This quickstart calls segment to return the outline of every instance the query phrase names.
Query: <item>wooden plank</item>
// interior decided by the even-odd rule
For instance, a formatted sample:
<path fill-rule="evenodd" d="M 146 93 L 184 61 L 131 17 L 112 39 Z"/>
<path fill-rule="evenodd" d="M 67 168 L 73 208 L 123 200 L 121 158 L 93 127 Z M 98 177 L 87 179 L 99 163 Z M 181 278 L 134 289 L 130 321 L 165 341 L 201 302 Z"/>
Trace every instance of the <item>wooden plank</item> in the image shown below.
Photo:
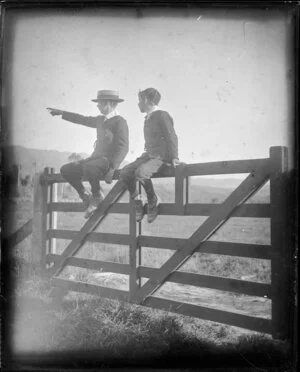
<path fill-rule="evenodd" d="M 160 268 L 155 277 L 149 279 L 139 291 L 135 298 L 136 303 L 141 303 L 146 297 L 150 295 L 161 286 L 170 273 L 180 267 L 193 253 L 202 241 L 206 240 L 219 228 L 223 225 L 230 216 L 233 211 L 240 203 L 244 202 L 249 198 L 265 183 L 269 176 L 267 167 L 268 163 L 264 163 L 264 167 L 257 169 L 255 173 L 249 175 L 215 211 L 211 216 L 207 218 L 194 234 L 189 239 L 182 249 L 176 251 L 172 257 Z"/>
<path fill-rule="evenodd" d="M 271 298 L 271 285 L 263 283 L 259 283 L 247 281 L 214 276 L 183 272 L 176 271 L 170 274 L 167 279 L 168 282 L 181 283 L 179 284 L 191 285 L 199 287 L 204 287 L 219 290 L 232 292 L 239 293 L 251 296 L 264 297 Z M 142 266 L 139 271 L 140 277 L 150 278 L 151 276 L 155 276 L 159 269 Z"/>
<path fill-rule="evenodd" d="M 128 245 L 129 245 L 131 241 L 129 235 L 123 234 L 102 233 L 96 232 L 87 233 L 85 240 L 87 241 L 111 244 Z M 51 238 L 70 240 L 74 239 L 77 235 L 78 231 L 55 229 L 57 230 L 48 230 L 48 237 Z"/>
<path fill-rule="evenodd" d="M 175 176 L 175 172 L 174 167 L 169 166 L 165 166 L 158 172 L 151 177 L 154 178 L 166 178 L 173 177 Z M 47 182 L 52 183 L 50 182 L 61 183 L 65 183 L 66 181 L 59 172 L 55 174 L 49 175 L 47 177 Z M 118 180 L 119 178 L 119 176 L 120 170 L 116 170 L 113 178 L 114 180 Z M 84 179 L 83 179 L 83 181 L 88 181 Z"/>
<path fill-rule="evenodd" d="M 232 217 L 266 218 L 270 218 L 270 204 L 251 203 L 238 206 L 232 215 Z M 219 207 L 219 204 L 191 203 L 185 205 L 184 211 L 184 215 L 189 216 L 209 216 L 213 211 Z M 84 212 L 84 208 L 83 203 L 67 203 L 60 202 L 56 203 L 48 203 L 48 212 L 56 211 L 59 212 Z M 160 215 L 178 215 L 176 209 L 176 205 L 173 203 L 160 203 Z M 116 203 L 109 209 L 109 213 L 114 213 L 129 214 L 129 203 Z"/>
<path fill-rule="evenodd" d="M 57 275 L 62 269 L 67 258 L 75 254 L 80 248 L 84 242 L 88 233 L 93 231 L 106 216 L 106 212 L 112 203 L 118 200 L 123 194 L 125 190 L 125 186 L 119 181 L 113 187 L 107 195 L 104 200 L 99 207 L 84 225 L 77 235 L 70 243 L 61 255 L 61 261 L 55 263 L 48 271 L 50 276 Z"/>
<path fill-rule="evenodd" d="M 150 296 L 145 301 L 143 305 L 149 307 L 154 308 L 189 316 L 220 323 L 243 328 L 259 332 L 271 334 L 271 320 L 263 318 L 253 317 L 246 315 L 237 313 L 233 313 L 212 308 L 209 308 L 190 304 L 173 301 L 161 298 L 154 297 Z"/>
<path fill-rule="evenodd" d="M 180 249 L 187 241 L 189 239 L 179 238 L 175 238 L 159 237 L 142 235 L 138 237 L 138 244 L 142 246 L 143 247 L 160 248 L 174 250 Z"/>
<path fill-rule="evenodd" d="M 58 187 L 57 189 L 58 184 L 53 182 L 50 186 L 50 203 L 55 202 L 57 202 L 58 196 Z M 49 228 L 52 229 L 56 229 L 57 227 L 57 212 L 52 210 L 49 214 Z M 49 244 L 49 248 L 48 251 L 55 254 L 57 251 L 56 249 L 57 245 L 56 238 L 49 238 L 48 240 Z M 51 174 L 54 174 L 54 168 L 51 168 Z"/>
<path fill-rule="evenodd" d="M 270 204 L 251 203 L 238 206 L 231 216 L 234 217 L 262 218 L 268 218 L 271 216 L 270 209 Z M 184 211 L 184 215 L 189 216 L 209 216 L 217 210 L 221 204 L 190 203 L 185 205 Z M 160 215 L 177 215 L 176 208 L 174 204 L 168 203 L 162 203 L 160 206 Z"/>
<path fill-rule="evenodd" d="M 185 204 L 188 204 L 189 202 L 189 196 L 190 182 L 190 178 L 187 176 L 186 175 L 185 182 Z"/>
<path fill-rule="evenodd" d="M 58 286 L 65 289 L 69 291 L 73 291 L 91 294 L 118 300 L 121 301 L 128 301 L 129 297 L 128 291 L 116 289 L 109 288 L 91 284 L 80 282 L 72 281 L 55 277 L 51 279 L 51 284 L 54 286 Z"/>
<path fill-rule="evenodd" d="M 133 200 L 130 197 L 130 209 L 129 222 L 130 244 L 129 260 L 130 264 L 130 278 L 129 282 L 130 300 L 134 295 L 139 287 L 139 280 L 137 272 L 138 266 L 138 260 L 137 253 L 138 255 L 137 247 L 138 249 L 137 234 L 137 229 L 136 216 L 134 204 Z"/>
<path fill-rule="evenodd" d="M 48 205 L 48 212 L 50 213 L 55 211 L 58 212 L 84 212 L 86 208 L 84 206 L 82 202 L 61 202 L 51 203 L 51 201 Z"/>
<path fill-rule="evenodd" d="M 25 223 L 25 224 L 12 234 L 11 235 L 7 237 L 3 237 L 4 241 L 5 241 L 5 245 L 7 249 L 14 247 L 26 238 L 32 233 L 32 219 L 31 219 Z"/>
<path fill-rule="evenodd" d="M 50 184 L 46 182 L 47 175 L 49 175 L 51 171 L 51 167 L 46 167 L 43 174 L 41 178 L 41 185 L 43 189 L 42 194 L 43 192 L 43 211 L 41 216 L 42 222 L 42 227 L 41 231 L 43 238 L 42 249 L 43 259 L 43 267 L 46 263 L 46 256 L 48 252 L 49 254 L 49 248 L 47 238 L 47 231 L 49 227 L 50 221 L 49 215 L 47 211 L 47 205 L 50 199 Z"/>
<path fill-rule="evenodd" d="M 185 176 L 200 175 L 234 174 L 245 173 L 250 173 L 254 171 L 258 167 L 264 166 L 265 162 L 268 162 L 269 158 L 265 158 L 261 159 L 256 159 L 234 160 L 203 163 L 185 164 Z M 174 167 L 163 167 L 162 170 L 154 174 L 152 178 L 166 178 L 175 176 L 175 171 Z M 61 175 L 62 174 L 56 173 L 58 174 L 47 175 L 47 182 L 58 182 L 56 183 L 66 182 Z M 114 179 L 116 180 L 119 176 L 119 170 L 115 171 Z"/>
<path fill-rule="evenodd" d="M 104 270 L 104 271 L 117 273 L 129 275 L 130 271 L 130 266 L 127 264 L 122 264 L 113 262 L 96 260 L 89 259 L 76 257 L 71 257 L 67 258 L 65 265 L 83 268 L 100 271 Z M 60 255 L 52 254 L 48 254 L 46 258 L 48 263 L 60 261 Z"/>
<path fill-rule="evenodd" d="M 84 212 L 85 210 L 83 203 L 75 202 L 77 203 L 65 202 L 58 202 L 56 203 L 49 203 L 48 206 L 48 212 L 55 212 L 53 211 L 60 212 Z M 127 203 L 117 203 L 113 205 L 112 205 L 110 209 L 109 208 L 109 213 L 117 213 L 128 214 L 129 210 L 129 204 Z"/>
<path fill-rule="evenodd" d="M 290 318 L 290 311 L 289 304 L 291 296 L 291 279 L 292 265 L 291 252 L 292 248 L 289 244 L 288 225 L 290 222 L 288 219 L 288 208 L 290 207 L 287 202 L 287 196 L 288 192 L 287 187 L 288 157 L 287 147 L 270 147 L 270 154 L 271 165 L 270 186 L 271 212 L 271 244 L 273 252 L 271 263 L 271 269 L 272 295 L 273 299 L 272 306 L 272 316 L 273 324 L 272 337 L 280 339 L 290 338 L 290 332 L 289 326 Z"/>
<path fill-rule="evenodd" d="M 185 190 L 186 185 L 184 181 L 185 180 L 184 171 L 185 165 L 180 165 L 175 168 L 175 210 L 177 215 L 184 215 L 185 213 L 185 209 L 186 199 L 185 201 L 186 193 L 186 188 Z"/>
<path fill-rule="evenodd" d="M 199 245 L 195 251 L 196 252 L 212 254 L 225 255 L 233 256 L 254 258 L 261 259 L 271 259 L 271 246 L 267 245 L 251 244 L 239 243 L 212 241 L 205 241 Z M 144 247 L 158 248 L 165 249 L 174 250 L 181 249 L 188 239 L 179 238 L 175 238 L 157 237 L 141 235 L 139 238 L 139 244 Z"/>
<path fill-rule="evenodd" d="M 250 203 L 248 204 L 243 204 L 237 207 L 232 213 L 231 217 L 236 217 L 259 218 L 268 218 L 271 216 L 270 209 L 270 204 Z M 209 216 L 213 213 L 219 208 L 221 204 L 215 204 L 195 203 L 185 204 L 184 215 L 189 216 Z M 160 206 L 160 215 L 177 215 L 176 208 L 173 203 L 161 203 Z"/>
<path fill-rule="evenodd" d="M 267 157 L 263 159 L 257 159 L 239 160 L 215 162 L 204 163 L 192 164 L 188 164 L 185 169 L 185 176 L 206 175 L 210 175 L 233 174 L 252 173 L 258 168 L 265 167 L 268 163 L 269 159 Z"/>
<path fill-rule="evenodd" d="M 260 259 L 265 259 L 270 260 L 272 252 L 270 245 L 262 245 L 254 244 L 238 243 L 224 242 L 210 241 L 206 241 L 197 248 L 196 252 L 234 256 L 241 257 L 245 257 Z"/>
<path fill-rule="evenodd" d="M 32 232 L 32 245 L 30 261 L 32 263 L 40 265 L 44 267 L 45 263 L 45 259 L 47 246 L 47 239 L 46 235 L 47 229 L 47 214 L 48 192 L 48 184 L 45 180 L 47 177 L 48 172 L 48 168 L 45 168 L 44 172 L 35 175 L 34 183 L 33 202 L 33 209 Z"/>
<path fill-rule="evenodd" d="M 260 218 L 268 218 L 271 216 L 270 209 L 270 204 L 251 203 L 247 204 L 243 204 L 237 207 L 235 211 L 232 213 L 232 217 L 237 217 Z M 220 204 L 200 204 L 194 203 L 192 204 L 187 204 L 185 208 L 185 215 L 208 216 L 215 212 L 219 207 Z"/>
<path fill-rule="evenodd" d="M 138 239 L 142 233 L 142 222 L 141 220 L 138 224 L 138 233 L 137 244 L 138 256 L 138 266 L 141 266 L 142 264 L 142 248 L 140 244 Z M 138 182 L 138 188 L 139 194 L 142 194 L 142 186 L 141 182 Z M 142 281 L 140 275 L 138 278 L 138 287 L 140 288 L 142 285 Z"/>

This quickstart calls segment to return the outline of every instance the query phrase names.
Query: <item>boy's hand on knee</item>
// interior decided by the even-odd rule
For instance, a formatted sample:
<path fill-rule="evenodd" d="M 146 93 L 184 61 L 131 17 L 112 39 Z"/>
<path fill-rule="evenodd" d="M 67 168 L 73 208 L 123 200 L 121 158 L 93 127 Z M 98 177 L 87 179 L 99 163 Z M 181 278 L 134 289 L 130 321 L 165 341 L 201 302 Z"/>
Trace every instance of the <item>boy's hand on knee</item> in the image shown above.
<path fill-rule="evenodd" d="M 111 184 L 113 179 L 113 175 L 114 175 L 115 170 L 116 169 L 110 168 L 106 174 L 104 178 L 104 179 L 107 184 Z"/>
<path fill-rule="evenodd" d="M 174 167 L 184 164 L 185 163 L 180 162 L 178 158 L 173 158 L 172 161 L 173 168 Z"/>

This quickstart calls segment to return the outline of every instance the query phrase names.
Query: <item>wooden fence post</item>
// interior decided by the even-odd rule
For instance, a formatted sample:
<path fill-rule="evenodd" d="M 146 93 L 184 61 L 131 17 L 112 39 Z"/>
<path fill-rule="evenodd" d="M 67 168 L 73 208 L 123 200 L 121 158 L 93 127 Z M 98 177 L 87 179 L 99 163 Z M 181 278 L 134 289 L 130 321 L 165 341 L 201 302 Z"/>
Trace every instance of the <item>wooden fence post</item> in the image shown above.
<path fill-rule="evenodd" d="M 134 203 L 131 197 L 129 195 L 129 227 L 130 243 L 129 250 L 130 248 L 129 257 L 130 268 L 129 287 L 129 296 L 131 301 L 139 286 L 139 278 L 138 274 L 139 258 L 137 232 L 137 225 L 136 220 Z"/>
<path fill-rule="evenodd" d="M 142 266 L 142 248 L 139 242 L 139 238 L 142 233 L 142 222 L 141 220 L 138 224 L 138 244 L 137 248 L 138 252 L 137 251 L 138 257 L 138 265 L 139 267 Z M 142 284 L 142 278 L 139 271 L 138 280 L 138 287 L 141 288 Z M 141 182 L 138 182 L 138 187 L 139 193 L 141 196 L 142 191 L 142 187 Z M 134 214 L 135 216 L 135 213 Z"/>
<path fill-rule="evenodd" d="M 47 176 L 49 171 L 47 167 L 43 172 L 35 174 L 34 187 L 33 213 L 32 234 L 32 241 L 31 258 L 31 262 L 43 268 L 47 267 L 46 266 L 47 240 L 47 214 L 48 192 L 48 185 L 45 176 Z"/>
<path fill-rule="evenodd" d="M 50 202 L 57 202 L 58 194 L 58 184 L 56 183 L 51 183 L 50 188 Z M 50 213 L 49 220 L 49 228 L 52 229 L 56 229 L 57 227 L 57 212 L 52 212 Z M 56 242 L 57 244 L 56 238 L 50 238 L 49 241 L 49 253 L 57 254 L 57 249 Z M 54 168 L 51 168 L 50 171 L 51 174 L 54 174 Z"/>
<path fill-rule="evenodd" d="M 175 168 L 175 208 L 178 215 L 184 215 L 185 213 L 185 204 L 187 203 L 186 196 L 187 198 L 187 193 L 186 188 L 188 184 L 187 182 L 184 182 L 185 178 L 185 165 L 180 165 Z"/>
<path fill-rule="evenodd" d="M 271 247 L 272 251 L 271 264 L 272 307 L 272 337 L 278 339 L 285 339 L 290 338 L 290 321 L 290 302 L 292 298 L 291 293 L 291 276 L 293 268 L 292 265 L 292 246 L 290 246 L 288 210 L 288 185 L 287 181 L 288 177 L 288 152 L 286 147 L 270 147 L 270 165 L 271 169 L 270 178 L 271 225 Z"/>

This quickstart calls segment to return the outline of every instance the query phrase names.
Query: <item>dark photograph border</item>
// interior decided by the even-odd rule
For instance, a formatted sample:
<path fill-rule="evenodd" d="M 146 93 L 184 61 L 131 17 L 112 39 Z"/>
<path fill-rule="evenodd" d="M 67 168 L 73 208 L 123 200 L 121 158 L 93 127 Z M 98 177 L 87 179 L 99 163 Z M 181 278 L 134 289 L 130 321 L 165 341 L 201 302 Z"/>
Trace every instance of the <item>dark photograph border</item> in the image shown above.
<path fill-rule="evenodd" d="M 5 371 L 13 371 L 34 370 L 38 371 L 83 370 L 97 371 L 102 370 L 188 370 L 211 371 L 296 371 L 298 366 L 298 243 L 299 212 L 298 208 L 299 198 L 299 107 L 300 103 L 299 86 L 300 15 L 298 2 L 269 1 L 253 2 L 163 1 L 91 1 L 87 0 L 53 1 L 46 0 L 18 1 L 1 1 L 1 114 L 1 308 L 1 368 Z M 16 271 L 18 271 L 18 263 L 12 251 L 12 243 L 8 234 L 12 222 L 16 217 L 11 207 L 10 195 L 14 186 L 10 183 L 8 175 L 10 159 L 5 149 L 10 142 L 10 130 L 7 122 L 9 81 L 3 74 L 4 69 L 5 53 L 12 54 L 12 45 L 8 44 L 4 48 L 4 40 L 10 40 L 13 27 L 9 22 L 9 13 L 22 9 L 26 12 L 61 8 L 76 10 L 84 8 L 100 8 L 107 9 L 134 8 L 137 18 L 143 18 L 143 9 L 192 9 L 198 7 L 208 11 L 219 10 L 222 17 L 234 14 L 244 9 L 263 10 L 267 12 L 285 12 L 290 15 L 293 30 L 290 36 L 289 52 L 292 66 L 293 97 L 288 97 L 293 122 L 292 151 L 293 167 L 289 171 L 286 182 L 288 210 L 287 214 L 289 234 L 288 238 L 293 249 L 291 256 L 289 281 L 291 285 L 288 296 L 289 300 L 289 338 L 273 342 L 263 341 L 240 345 L 236 347 L 212 345 L 211 343 L 194 339 L 190 343 L 186 340 L 173 340 L 163 352 L 145 356 L 141 355 L 129 362 L 124 351 L 122 357 L 116 357 L 113 350 L 105 356 L 99 356 L 99 351 L 84 351 L 53 353 L 25 353 L 21 355 L 14 355 L 12 344 L 13 313 L 17 305 L 14 294 L 16 287 Z M 161 326 L 163 332 L 178 324 L 166 319 L 166 324 Z M 128 353 L 136 346 L 133 339 L 128 344 Z M 124 313 L 131 310 L 124 304 Z M 95 301 L 95 306 L 99 306 L 99 302 Z"/>

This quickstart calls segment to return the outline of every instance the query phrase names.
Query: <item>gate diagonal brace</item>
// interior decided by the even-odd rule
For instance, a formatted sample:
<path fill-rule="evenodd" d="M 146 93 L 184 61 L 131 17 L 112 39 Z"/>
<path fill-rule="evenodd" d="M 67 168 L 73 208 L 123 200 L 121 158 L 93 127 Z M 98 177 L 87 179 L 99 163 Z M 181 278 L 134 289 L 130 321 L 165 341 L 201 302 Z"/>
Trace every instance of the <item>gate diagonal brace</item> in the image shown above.
<path fill-rule="evenodd" d="M 188 240 L 182 248 L 175 252 L 169 260 L 165 262 L 152 278 L 149 279 L 141 288 L 137 290 L 132 299 L 133 302 L 139 304 L 143 304 L 149 296 L 150 296 L 162 286 L 170 274 L 184 264 L 191 256 L 199 246 L 203 243 L 223 225 L 230 217 L 234 210 L 248 199 L 262 187 L 269 178 L 269 161 L 266 161 L 263 165 L 251 173 L 228 197 L 205 221 Z"/>
<path fill-rule="evenodd" d="M 95 230 L 99 224 L 106 216 L 109 209 L 112 204 L 116 202 L 122 196 L 126 190 L 126 186 L 119 180 L 113 187 L 93 214 L 84 225 L 75 237 L 66 248 L 61 255 L 60 260 L 54 263 L 54 265 L 47 271 L 50 277 L 57 275 L 62 271 L 68 258 L 75 254 L 83 245 L 87 236 L 87 234 Z"/>

